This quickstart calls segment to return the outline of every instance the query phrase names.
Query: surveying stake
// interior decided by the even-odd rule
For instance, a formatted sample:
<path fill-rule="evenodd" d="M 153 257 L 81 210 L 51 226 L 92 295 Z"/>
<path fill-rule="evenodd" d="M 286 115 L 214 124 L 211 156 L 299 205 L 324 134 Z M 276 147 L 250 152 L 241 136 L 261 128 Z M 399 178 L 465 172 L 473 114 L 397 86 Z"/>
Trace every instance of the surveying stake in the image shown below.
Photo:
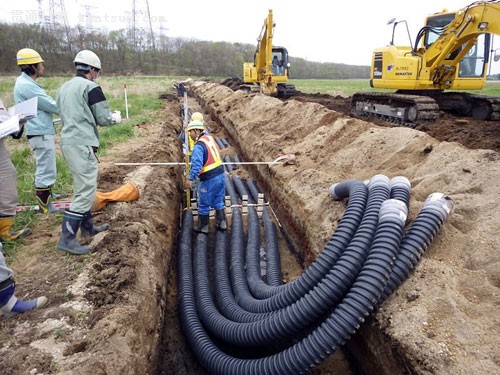
<path fill-rule="evenodd" d="M 189 177 L 190 170 L 189 149 L 189 135 L 187 131 L 188 121 L 188 108 L 187 93 L 188 92 L 184 91 L 184 116 L 183 120 L 184 136 L 185 148 L 186 152 L 185 157 L 185 179 Z M 190 204 L 191 198 L 191 190 L 186 188 L 186 201 L 187 209 L 190 209 L 191 203 Z"/>
<path fill-rule="evenodd" d="M 127 89 L 127 85 L 125 82 L 124 87 L 124 96 L 125 102 L 126 116 L 127 121 L 129 118 L 128 106 Z"/>

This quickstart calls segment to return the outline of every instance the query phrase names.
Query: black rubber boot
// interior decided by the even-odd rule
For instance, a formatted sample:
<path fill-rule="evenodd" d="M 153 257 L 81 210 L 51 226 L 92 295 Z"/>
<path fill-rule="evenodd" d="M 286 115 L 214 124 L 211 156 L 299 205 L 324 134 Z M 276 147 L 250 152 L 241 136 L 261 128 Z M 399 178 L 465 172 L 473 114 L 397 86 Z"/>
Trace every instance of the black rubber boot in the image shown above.
<path fill-rule="evenodd" d="M 225 231 L 227 228 L 227 224 L 226 220 L 225 209 L 218 209 L 220 210 L 216 210 L 216 225 L 218 230 Z"/>
<path fill-rule="evenodd" d="M 84 214 L 83 219 L 81 225 L 81 235 L 84 237 L 90 237 L 95 235 L 96 234 L 106 230 L 109 228 L 109 224 L 105 223 L 99 226 L 95 226 L 92 219 L 92 215 L 90 211 L 89 211 Z"/>
<path fill-rule="evenodd" d="M 201 233 L 208 234 L 209 232 L 209 215 L 199 215 L 198 218 L 198 226 L 196 230 L 196 231 Z"/>
<path fill-rule="evenodd" d="M 39 188 L 35 188 L 37 202 L 39 207 L 39 211 L 42 213 L 51 213 L 55 211 L 54 207 L 52 203 L 52 196 L 51 189 L 50 187 L 46 188 Z"/>
<path fill-rule="evenodd" d="M 69 253 L 77 255 L 81 255 L 86 254 L 90 252 L 90 248 L 88 246 L 80 245 L 76 239 L 76 235 L 85 215 L 67 210 L 64 214 L 62 225 L 62 231 L 61 236 L 56 246 L 60 250 L 65 251 Z"/>

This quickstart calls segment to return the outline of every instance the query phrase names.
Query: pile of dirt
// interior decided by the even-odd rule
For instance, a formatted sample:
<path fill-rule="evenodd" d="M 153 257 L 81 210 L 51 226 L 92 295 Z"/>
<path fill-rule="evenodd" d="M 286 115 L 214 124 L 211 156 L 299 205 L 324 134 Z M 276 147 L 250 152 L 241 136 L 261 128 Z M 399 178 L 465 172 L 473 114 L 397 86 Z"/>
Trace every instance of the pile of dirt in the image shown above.
<path fill-rule="evenodd" d="M 500 343 L 498 332 L 500 296 L 498 271 L 500 259 L 500 215 L 497 209 L 499 190 L 493 181 L 500 181 L 500 155 L 492 149 L 470 149 L 455 141 L 468 138 L 452 127 L 454 142 L 441 141 L 421 131 L 399 127 L 387 127 L 356 119 L 318 104 L 293 99 L 285 101 L 259 95 L 251 95 L 212 83 L 196 82 L 190 86 L 203 104 L 212 110 L 226 130 L 228 138 L 239 146 L 247 160 L 260 161 L 273 160 L 284 153 L 295 153 L 296 165 L 280 166 L 260 170 L 263 184 L 269 188 L 271 201 L 288 230 L 303 238 L 304 259 L 313 260 L 328 240 L 344 206 L 330 199 L 327 192 L 330 185 L 347 179 L 366 180 L 377 174 L 408 177 L 412 185 L 409 221 L 413 220 L 427 197 L 435 191 L 451 196 L 455 204 L 455 210 L 409 280 L 388 299 L 365 328 L 365 339 L 372 337 L 372 353 L 380 352 L 376 338 L 384 337 L 386 352 L 405 357 L 407 371 L 414 373 L 462 374 L 479 373 L 499 373 L 500 358 L 496 349 Z M 475 138 L 487 141 L 491 132 Z M 373 372 L 377 362 L 366 362 Z M 390 363 L 384 363 L 380 369 L 390 368 Z"/>
<path fill-rule="evenodd" d="M 471 118 L 457 117 L 442 111 L 438 119 L 417 125 L 415 129 L 425 132 L 434 138 L 441 141 L 456 142 L 461 144 L 470 149 L 485 149 L 494 150 L 500 153 L 500 127 L 497 121 L 489 121 L 475 120 Z M 302 102 L 313 102 L 318 103 L 330 109 L 343 114 L 344 116 L 351 117 L 351 97 L 333 96 L 326 94 L 311 94 L 301 93 L 291 99 Z M 398 126 L 388 122 L 374 118 L 364 120 L 381 126 L 390 127 Z"/>

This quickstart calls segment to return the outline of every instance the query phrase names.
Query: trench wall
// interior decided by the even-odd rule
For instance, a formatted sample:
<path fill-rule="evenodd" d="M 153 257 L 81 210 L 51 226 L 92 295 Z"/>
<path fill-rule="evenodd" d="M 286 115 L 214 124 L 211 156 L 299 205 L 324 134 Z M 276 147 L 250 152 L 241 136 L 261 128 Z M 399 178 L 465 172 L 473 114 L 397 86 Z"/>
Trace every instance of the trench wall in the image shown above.
<path fill-rule="evenodd" d="M 402 127 L 388 128 L 344 116 L 317 104 L 290 100 L 286 102 L 262 95 L 247 94 L 213 83 L 193 81 L 189 85 L 190 91 L 224 128 L 228 136 L 247 161 L 270 161 L 284 154 L 293 153 L 296 157 L 296 164 L 255 168 L 261 177 L 259 182 L 269 194 L 268 198 L 285 228 L 295 239 L 306 266 L 318 255 L 330 237 L 345 208 L 345 203 L 332 201 L 328 195 L 328 186 L 347 179 L 367 180 L 379 173 L 389 177 L 406 176 L 412 184 L 409 221 L 413 220 L 429 194 L 439 191 L 448 195 L 456 202 L 455 211 L 437 237 L 412 275 L 380 308 L 355 337 L 353 352 L 364 358 L 369 358 L 365 372 L 370 374 L 410 372 L 417 374 L 439 373 L 446 374 L 491 373 L 499 370 L 494 349 L 500 344 L 490 332 L 495 323 L 496 307 L 500 302 L 494 269 L 500 258 L 498 251 L 500 239 L 495 229 L 500 226 L 500 219 L 497 214 L 498 191 L 491 182 L 500 179 L 499 154 L 486 150 L 469 150 L 457 144 L 438 141 L 422 132 Z"/>

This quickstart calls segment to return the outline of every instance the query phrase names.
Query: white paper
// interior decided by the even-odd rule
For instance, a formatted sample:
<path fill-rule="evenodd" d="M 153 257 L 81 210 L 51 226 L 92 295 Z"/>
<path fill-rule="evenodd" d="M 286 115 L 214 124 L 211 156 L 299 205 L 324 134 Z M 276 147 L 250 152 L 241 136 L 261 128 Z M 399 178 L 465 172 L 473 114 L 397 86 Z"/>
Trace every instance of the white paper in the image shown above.
<path fill-rule="evenodd" d="M 6 121 L 0 123 L 0 139 L 8 135 L 19 132 L 20 128 L 19 121 L 19 115 L 14 115 L 6 120 Z"/>
<path fill-rule="evenodd" d="M 20 115 L 18 118 L 28 120 L 37 116 L 38 97 L 36 96 L 32 98 L 17 104 L 14 106 L 9 108 L 8 111 L 10 115 Z"/>

